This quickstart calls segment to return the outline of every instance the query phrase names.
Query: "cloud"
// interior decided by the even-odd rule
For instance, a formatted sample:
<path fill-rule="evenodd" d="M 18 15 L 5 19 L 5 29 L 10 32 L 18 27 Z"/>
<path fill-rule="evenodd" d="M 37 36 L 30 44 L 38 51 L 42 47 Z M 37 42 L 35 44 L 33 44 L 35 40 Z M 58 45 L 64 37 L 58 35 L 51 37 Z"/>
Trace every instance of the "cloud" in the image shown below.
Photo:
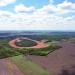
<path fill-rule="evenodd" d="M 16 2 L 16 0 L 0 0 L 0 6 L 5 6 L 12 3 Z"/>
<path fill-rule="evenodd" d="M 43 14 L 45 15 L 41 14 L 43 15 L 33 14 L 35 13 L 31 14 L 20 14 L 22 13 L 14 14 L 9 14 L 11 15 L 7 16 L 8 14 L 8 12 L 6 16 L 5 12 L 1 17 L 0 15 L 0 22 L 1 20 L 0 25 L 0 29 L 1 27 L 0 31 L 2 29 L 14 30 L 12 29 L 19 30 L 31 30 L 29 29 L 34 30 L 66 30 L 67 28 L 67 31 L 69 27 L 70 28 L 72 28 L 73 26 L 73 30 L 74 28 L 73 24 L 72 27 L 71 26 L 71 24 L 75 23 L 73 19 L 73 17 L 68 17 L 66 18 L 54 15 L 55 14 Z M 70 22 L 69 20 L 70 18 Z"/>
<path fill-rule="evenodd" d="M 51 13 L 59 15 L 62 14 L 60 15 L 71 13 L 75 13 L 75 3 L 70 2 L 66 1 L 65 1 L 61 3 L 56 5 L 49 5 L 51 4 L 43 6 L 42 8 L 37 11 L 40 11 L 41 14 L 42 10 L 45 14 L 45 12 L 48 13 L 53 14 Z"/>
<path fill-rule="evenodd" d="M 72 6 L 72 2 L 65 1 L 63 2 L 59 4 L 58 3 L 58 7 L 63 8 L 68 8 Z"/>
<path fill-rule="evenodd" d="M 57 7 L 67 12 L 68 13 L 75 13 L 75 3 L 69 2 L 67 1 L 65 1 L 57 5 Z"/>
<path fill-rule="evenodd" d="M 15 6 L 15 11 L 18 12 L 28 12 L 36 10 L 35 9 L 33 6 L 29 7 L 24 6 L 23 4 L 20 4 Z"/>
<path fill-rule="evenodd" d="M 72 6 L 75 6 L 75 3 L 69 2 L 62 2 L 62 3 L 55 5 L 49 5 L 51 4 L 45 5 L 41 8 L 36 9 L 36 8 L 32 6 L 28 7 L 22 4 L 17 5 L 14 7 L 14 11 L 17 13 L 11 13 L 6 11 L 0 10 L 0 30 L 4 29 L 13 30 L 13 29 L 18 30 L 31 30 L 29 29 L 34 30 L 75 30 L 75 25 L 74 27 L 75 23 L 75 15 L 72 15 L 72 13 L 75 13 L 75 8 Z M 67 16 L 64 15 L 67 14 Z M 29 12 L 31 13 L 26 13 Z"/>

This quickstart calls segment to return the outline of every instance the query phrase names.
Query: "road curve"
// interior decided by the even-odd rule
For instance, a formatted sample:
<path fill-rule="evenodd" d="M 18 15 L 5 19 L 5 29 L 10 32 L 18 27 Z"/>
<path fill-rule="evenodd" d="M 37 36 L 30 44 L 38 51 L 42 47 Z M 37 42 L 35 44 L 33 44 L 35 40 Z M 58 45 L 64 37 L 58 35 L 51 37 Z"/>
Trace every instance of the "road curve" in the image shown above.
<path fill-rule="evenodd" d="M 21 38 L 17 38 L 15 39 L 14 39 L 8 42 L 10 43 L 8 43 L 11 47 L 18 48 L 44 48 L 49 46 L 42 41 L 33 40 L 28 38 L 24 38 L 20 39 Z M 16 45 L 16 42 L 19 42 L 23 40 L 23 39 L 26 40 L 24 39 L 30 40 L 37 43 L 37 45 L 30 47 L 21 47 Z"/>

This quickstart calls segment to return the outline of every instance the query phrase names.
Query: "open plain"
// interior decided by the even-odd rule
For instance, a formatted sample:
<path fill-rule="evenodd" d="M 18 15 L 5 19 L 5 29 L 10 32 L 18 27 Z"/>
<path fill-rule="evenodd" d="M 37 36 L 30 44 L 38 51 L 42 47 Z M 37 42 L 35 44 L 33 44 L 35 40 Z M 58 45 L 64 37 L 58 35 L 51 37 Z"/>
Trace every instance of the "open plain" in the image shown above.
<path fill-rule="evenodd" d="M 53 74 L 51 75 L 75 75 L 75 44 L 67 42 L 61 41 L 60 40 L 59 45 L 60 45 L 63 47 L 53 52 L 46 56 L 41 57 L 43 56 L 39 56 L 29 55 L 28 58 L 32 61 L 38 64 L 43 67 L 43 68 L 47 70 L 51 73 Z"/>

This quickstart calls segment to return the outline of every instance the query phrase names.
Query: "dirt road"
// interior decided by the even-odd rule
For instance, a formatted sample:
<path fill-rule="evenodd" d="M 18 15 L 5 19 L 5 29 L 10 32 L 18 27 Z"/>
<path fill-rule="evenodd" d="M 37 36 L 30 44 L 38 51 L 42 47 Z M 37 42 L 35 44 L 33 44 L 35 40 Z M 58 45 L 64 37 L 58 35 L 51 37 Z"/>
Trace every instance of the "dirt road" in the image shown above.
<path fill-rule="evenodd" d="M 27 38 L 21 38 L 23 39 L 17 38 L 15 39 L 14 39 L 8 42 L 10 43 L 8 43 L 11 47 L 18 48 L 44 48 L 48 46 L 47 44 L 46 44 L 42 41 L 38 41 Z M 21 47 L 16 45 L 16 42 L 19 42 L 23 40 L 30 40 L 37 43 L 37 45 L 30 47 Z"/>

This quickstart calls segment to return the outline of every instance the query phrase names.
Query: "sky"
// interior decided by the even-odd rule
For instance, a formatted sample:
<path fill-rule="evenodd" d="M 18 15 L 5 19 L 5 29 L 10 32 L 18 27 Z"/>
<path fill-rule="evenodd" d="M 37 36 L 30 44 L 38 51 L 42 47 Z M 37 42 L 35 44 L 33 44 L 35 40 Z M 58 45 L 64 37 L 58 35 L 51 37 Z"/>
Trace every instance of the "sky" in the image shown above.
<path fill-rule="evenodd" d="M 65 31 L 75 31 L 75 0 L 0 0 L 0 30 L 55 30 L 60 31 L 58 30 Z"/>

